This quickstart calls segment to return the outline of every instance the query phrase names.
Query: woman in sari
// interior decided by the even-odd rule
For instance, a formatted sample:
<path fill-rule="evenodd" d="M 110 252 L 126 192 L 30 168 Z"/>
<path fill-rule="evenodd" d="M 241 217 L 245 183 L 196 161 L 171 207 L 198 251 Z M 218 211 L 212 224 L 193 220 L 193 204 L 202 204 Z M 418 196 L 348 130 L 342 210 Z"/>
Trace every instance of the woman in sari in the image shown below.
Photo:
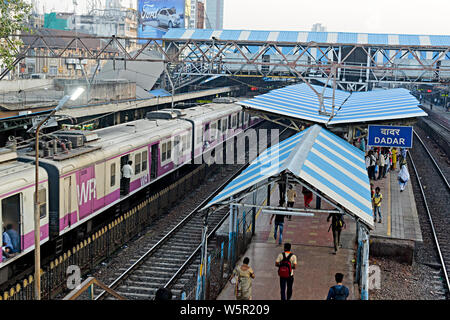
<path fill-rule="evenodd" d="M 252 281 L 255 277 L 254 273 L 251 267 L 249 267 L 249 258 L 245 257 L 241 266 L 236 268 L 233 273 L 236 278 L 235 296 L 237 300 L 252 300 Z"/>
<path fill-rule="evenodd" d="M 400 192 L 401 192 L 405 189 L 407 182 L 410 178 L 409 172 L 408 171 L 407 166 L 403 161 L 401 164 L 400 171 L 398 175 L 398 179 L 400 187 Z"/>

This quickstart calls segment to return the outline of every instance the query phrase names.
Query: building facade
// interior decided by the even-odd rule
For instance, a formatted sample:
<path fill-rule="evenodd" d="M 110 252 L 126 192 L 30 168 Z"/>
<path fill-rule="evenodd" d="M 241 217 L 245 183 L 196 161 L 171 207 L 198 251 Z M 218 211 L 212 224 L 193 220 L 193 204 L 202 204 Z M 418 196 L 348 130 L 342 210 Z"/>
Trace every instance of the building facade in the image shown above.
<path fill-rule="evenodd" d="M 224 0 L 206 0 L 205 5 L 205 28 L 208 29 L 222 30 L 223 28 L 223 22 L 224 4 Z"/>

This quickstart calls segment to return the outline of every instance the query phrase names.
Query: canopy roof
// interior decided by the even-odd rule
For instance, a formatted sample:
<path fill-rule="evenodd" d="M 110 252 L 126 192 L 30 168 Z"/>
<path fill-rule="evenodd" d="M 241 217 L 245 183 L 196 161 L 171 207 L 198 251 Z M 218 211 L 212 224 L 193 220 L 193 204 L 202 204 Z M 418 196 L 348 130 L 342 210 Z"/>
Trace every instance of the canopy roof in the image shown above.
<path fill-rule="evenodd" d="M 265 151 L 258 157 L 235 179 L 231 182 L 214 198 L 204 207 L 206 208 L 218 203 L 222 203 L 231 197 L 271 177 L 279 174 L 286 170 L 301 181 L 305 182 L 318 190 L 322 196 L 339 205 L 341 209 L 373 228 L 373 221 L 370 186 L 364 159 L 365 153 L 318 125 L 314 125 L 273 146 Z"/>
<path fill-rule="evenodd" d="M 357 92 L 351 93 L 340 90 L 335 90 L 335 106 L 334 115 L 330 121 L 330 116 L 332 111 L 332 103 L 331 99 L 324 99 L 324 105 L 325 109 L 330 115 L 323 114 L 319 114 L 319 101 L 316 93 L 306 84 L 302 83 L 274 90 L 251 99 L 238 102 L 243 106 L 252 109 L 279 115 L 330 125 L 346 123 L 351 123 L 386 120 L 411 118 L 428 115 L 422 109 L 418 107 L 419 103 L 415 97 L 410 94 L 408 90 L 401 88 L 385 90 L 377 90 L 366 92 Z M 325 88 L 324 96 L 325 97 L 332 97 L 333 93 L 331 88 Z M 312 85 L 315 90 L 320 93 L 324 90 L 323 87 Z"/>
<path fill-rule="evenodd" d="M 164 39 L 175 39 L 210 40 L 213 36 L 217 39 L 225 41 L 268 41 L 292 43 L 307 43 L 312 42 L 334 44 L 359 44 L 364 45 L 368 44 L 376 46 L 386 46 L 390 45 L 395 46 L 450 46 L 450 35 L 427 35 L 393 34 L 359 33 L 337 32 L 290 31 L 274 31 L 252 30 L 222 30 L 200 29 L 194 29 L 172 28 L 164 35 Z"/>

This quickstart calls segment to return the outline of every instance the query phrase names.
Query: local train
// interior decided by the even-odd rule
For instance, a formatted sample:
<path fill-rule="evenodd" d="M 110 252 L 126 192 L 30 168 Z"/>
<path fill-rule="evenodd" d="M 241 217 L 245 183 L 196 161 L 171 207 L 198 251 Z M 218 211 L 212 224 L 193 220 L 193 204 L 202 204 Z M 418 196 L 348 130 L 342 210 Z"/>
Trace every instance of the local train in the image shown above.
<path fill-rule="evenodd" d="M 185 109 L 166 109 L 147 113 L 146 118 L 92 131 L 69 130 L 56 132 L 41 139 L 40 148 L 39 172 L 40 232 L 41 244 L 60 237 L 131 195 L 188 163 L 197 163 L 192 159 L 197 159 L 220 144 L 261 121 L 260 119 L 244 112 L 241 106 L 233 103 L 212 103 Z M 0 220 L 4 229 L 10 223 L 20 236 L 20 252 L 6 260 L 0 255 L 0 269 L 34 249 L 34 230 L 35 148 L 32 144 L 29 148 L 13 151 L 6 149 L 0 150 Z M 128 195 L 121 194 L 121 167 L 130 160 L 132 161 L 133 174 L 130 180 Z"/>

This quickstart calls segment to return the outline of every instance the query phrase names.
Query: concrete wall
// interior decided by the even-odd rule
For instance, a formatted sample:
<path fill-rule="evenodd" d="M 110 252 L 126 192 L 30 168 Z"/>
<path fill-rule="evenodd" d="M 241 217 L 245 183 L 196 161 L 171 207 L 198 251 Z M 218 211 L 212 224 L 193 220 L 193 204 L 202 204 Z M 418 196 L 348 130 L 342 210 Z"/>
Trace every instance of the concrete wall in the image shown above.
<path fill-rule="evenodd" d="M 28 90 L 26 91 L 32 90 L 43 89 L 47 87 L 49 89 L 53 89 L 53 79 L 22 79 L 20 80 L 0 80 L 0 93 L 4 93 L 12 91 L 16 92 L 20 90 Z"/>

